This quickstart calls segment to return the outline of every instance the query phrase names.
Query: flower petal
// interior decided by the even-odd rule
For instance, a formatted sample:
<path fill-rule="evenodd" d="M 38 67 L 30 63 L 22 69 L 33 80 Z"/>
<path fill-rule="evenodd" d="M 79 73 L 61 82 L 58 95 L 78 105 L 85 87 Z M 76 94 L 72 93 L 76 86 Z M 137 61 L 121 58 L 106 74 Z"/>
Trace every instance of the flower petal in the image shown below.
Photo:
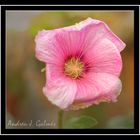
<path fill-rule="evenodd" d="M 51 43 L 50 39 L 52 37 L 53 33 L 54 32 L 44 30 L 40 31 L 39 31 L 35 38 L 36 47 L 35 50 L 36 56 L 40 61 L 47 62 L 47 61 L 50 56 L 51 58 L 50 53 L 48 50 L 47 44 L 48 45 L 50 46 L 50 41 Z"/>
<path fill-rule="evenodd" d="M 111 41 L 116 46 L 119 51 L 122 51 L 125 47 L 126 46 L 124 42 L 110 30 L 108 26 L 103 22 L 102 21 L 89 18 L 87 20 L 83 21 L 80 24 L 79 22 L 79 27 L 82 31 L 82 29 L 86 31 L 87 33 L 87 38 L 86 36 L 87 43 L 95 42 L 99 40 L 97 39 L 103 39 L 105 38 Z"/>
<path fill-rule="evenodd" d="M 67 30 L 61 29 L 63 30 L 59 30 L 56 35 L 55 38 L 57 42 L 57 44 L 59 44 L 58 48 L 57 50 L 61 51 L 62 56 L 65 58 L 71 56 L 77 56 L 80 52 L 83 49 L 81 49 L 83 45 L 83 44 L 86 34 L 82 33 L 84 32 L 75 31 L 71 29 Z"/>
<path fill-rule="evenodd" d="M 88 74 L 84 76 L 82 80 L 77 81 L 77 91 L 76 95 L 75 100 L 74 102 L 79 104 L 80 103 L 88 103 L 86 104 L 98 103 L 96 102 L 102 99 L 106 99 L 108 101 L 116 101 L 116 99 L 118 95 L 121 91 L 122 86 L 119 78 L 113 75 L 105 73 L 88 73 Z"/>
<path fill-rule="evenodd" d="M 65 55 L 69 54 L 66 52 L 70 52 L 70 53 L 74 51 L 77 52 L 77 50 L 82 51 L 78 48 L 82 47 L 80 48 L 82 49 L 84 45 L 81 44 L 86 44 L 85 47 L 90 43 L 92 42 L 96 42 L 99 39 L 104 38 L 102 39 L 106 38 L 113 42 L 116 47 L 121 51 L 124 49 L 125 45 L 125 43 L 118 38 L 109 28 L 105 23 L 101 21 L 89 18 L 75 25 L 57 29 L 51 30 L 44 30 L 39 32 L 35 39 L 36 45 L 36 57 L 41 61 L 46 62 L 50 62 L 50 60 L 55 60 L 53 59 L 55 55 L 55 59 L 61 55 L 58 54 Z M 85 37 L 86 39 L 85 43 L 83 43 Z M 56 42 L 55 36 L 58 40 Z"/>
<path fill-rule="evenodd" d="M 38 33 L 35 40 L 36 44 L 36 57 L 41 61 L 48 63 L 59 64 L 61 61 L 61 64 L 64 63 L 64 62 L 67 58 L 71 56 L 75 56 L 79 54 L 81 50 L 82 49 L 80 49 L 83 43 L 85 36 L 86 35 L 77 31 L 75 31 L 69 28 L 69 30 L 65 30 L 62 28 L 54 30 L 48 31 L 46 31 L 44 30 Z"/>
<path fill-rule="evenodd" d="M 87 64 L 87 69 L 89 69 L 89 71 L 96 72 L 109 73 L 114 75 L 119 76 L 122 69 L 122 60 L 119 52 L 118 49 L 117 50 L 115 46 L 110 40 L 106 39 L 101 39 L 92 46 L 91 45 L 91 49 L 86 52 L 84 56 L 85 56 L 84 59 L 86 66 Z"/>
<path fill-rule="evenodd" d="M 46 97 L 47 95 L 48 100 L 49 100 L 54 104 L 62 109 L 66 109 L 67 107 L 73 103 L 76 93 L 77 89 L 77 86 L 74 80 L 70 80 L 72 79 L 66 77 L 59 71 L 57 70 L 59 69 L 53 68 L 56 66 L 48 64 L 47 67 L 47 81 L 46 85 L 43 89 L 43 91 L 45 95 Z M 58 71 L 55 71 L 56 70 Z"/>

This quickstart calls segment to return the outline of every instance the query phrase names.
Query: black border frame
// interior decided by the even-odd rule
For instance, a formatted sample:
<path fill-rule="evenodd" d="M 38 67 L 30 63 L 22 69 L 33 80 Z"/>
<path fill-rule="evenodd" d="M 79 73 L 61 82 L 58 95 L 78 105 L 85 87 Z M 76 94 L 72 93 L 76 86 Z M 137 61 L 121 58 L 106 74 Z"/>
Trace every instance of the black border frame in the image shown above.
<path fill-rule="evenodd" d="M 75 134 L 79 135 L 84 134 L 138 134 L 139 132 L 139 7 L 137 6 L 2 6 L 1 9 L 1 43 L 2 51 L 1 55 L 2 67 L 2 76 L 1 89 L 2 87 L 1 96 L 1 123 L 1 133 L 4 134 Z M 6 101 L 5 92 L 5 63 L 6 57 L 5 53 L 6 43 L 6 26 L 5 28 L 6 22 L 6 11 L 8 10 L 57 10 L 133 10 L 134 12 L 134 129 L 6 129 L 5 126 L 5 120 L 6 122 L 5 115 L 6 111 L 5 106 Z"/>
<path fill-rule="evenodd" d="M 37 1 L 31 0 L 26 0 L 17 2 L 17 0 L 1 0 L 1 3 L 4 5 L 8 5 L 6 4 L 10 5 L 14 4 L 15 5 L 26 4 L 24 5 L 28 4 L 33 5 L 31 4 L 35 5 L 42 4 L 53 5 L 57 4 L 58 5 L 63 5 L 61 4 L 66 5 L 64 4 L 68 5 L 66 4 L 76 5 L 74 4 L 81 5 L 89 4 L 100 5 L 100 4 L 107 5 L 115 5 L 113 4 L 122 5 L 120 4 L 125 5 L 138 5 L 140 3 L 139 0 L 127 1 L 129 0 L 119 0 L 115 1 L 105 0 L 107 1 L 101 0 L 96 0 L 92 1 L 90 0 L 82 1 L 74 0 L 68 1 L 62 0 L 58 2 L 56 1 L 52 1 L 36 0 Z"/>

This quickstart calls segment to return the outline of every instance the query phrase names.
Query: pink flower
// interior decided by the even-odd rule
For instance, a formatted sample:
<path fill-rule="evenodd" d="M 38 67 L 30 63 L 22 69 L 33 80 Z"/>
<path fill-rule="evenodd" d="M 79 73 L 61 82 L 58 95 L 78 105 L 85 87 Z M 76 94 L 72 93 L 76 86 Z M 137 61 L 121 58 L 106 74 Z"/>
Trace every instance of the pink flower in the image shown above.
<path fill-rule="evenodd" d="M 111 102 L 115 102 L 117 97 L 121 91 L 122 85 L 120 79 L 118 78 L 122 69 L 122 61 L 121 57 L 120 52 L 124 49 L 125 45 L 109 28 L 105 23 L 101 21 L 89 18 L 75 25 L 63 28 L 56 29 L 52 30 L 44 30 L 39 32 L 35 39 L 36 45 L 36 57 L 41 61 L 45 62 L 46 66 L 46 84 L 43 90 L 46 97 L 54 104 L 62 109 L 75 109 L 84 108 L 89 106 L 93 104 L 97 104 L 103 101 Z"/>

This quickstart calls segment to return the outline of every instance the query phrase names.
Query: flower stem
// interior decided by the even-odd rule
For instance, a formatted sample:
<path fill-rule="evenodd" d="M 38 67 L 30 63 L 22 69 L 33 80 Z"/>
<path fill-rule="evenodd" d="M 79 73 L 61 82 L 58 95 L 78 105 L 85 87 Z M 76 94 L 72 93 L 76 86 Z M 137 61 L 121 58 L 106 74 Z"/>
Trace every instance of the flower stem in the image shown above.
<path fill-rule="evenodd" d="M 58 128 L 62 129 L 63 127 L 63 110 L 60 110 L 58 113 Z"/>

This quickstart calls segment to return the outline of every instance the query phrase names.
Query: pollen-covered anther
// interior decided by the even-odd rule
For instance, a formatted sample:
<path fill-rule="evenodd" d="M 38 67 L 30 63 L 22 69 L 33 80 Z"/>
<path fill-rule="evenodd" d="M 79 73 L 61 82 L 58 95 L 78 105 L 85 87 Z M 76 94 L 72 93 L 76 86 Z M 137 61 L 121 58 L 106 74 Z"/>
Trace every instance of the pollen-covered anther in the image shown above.
<path fill-rule="evenodd" d="M 69 59 L 65 62 L 64 69 L 65 74 L 70 77 L 75 79 L 79 77 L 80 75 L 81 77 L 81 73 L 82 74 L 84 69 L 84 65 L 83 62 L 82 62 L 77 58 L 72 57 L 72 58 Z"/>

